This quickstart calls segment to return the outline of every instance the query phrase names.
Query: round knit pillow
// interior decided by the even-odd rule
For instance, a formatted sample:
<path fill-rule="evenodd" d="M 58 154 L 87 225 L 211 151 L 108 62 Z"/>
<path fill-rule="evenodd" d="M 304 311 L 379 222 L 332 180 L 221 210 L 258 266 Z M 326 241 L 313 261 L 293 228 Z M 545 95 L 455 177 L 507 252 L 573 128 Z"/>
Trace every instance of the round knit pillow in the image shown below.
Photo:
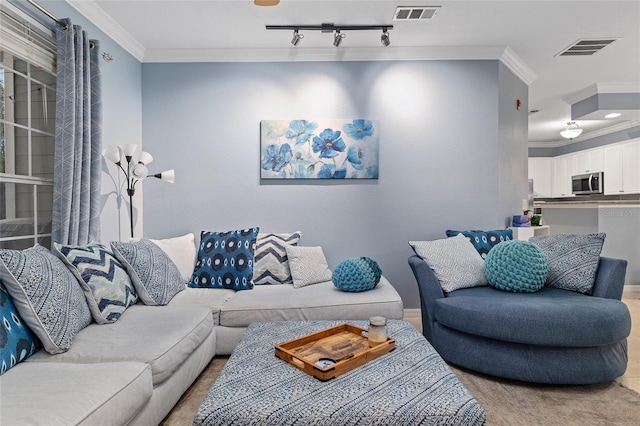
<path fill-rule="evenodd" d="M 534 292 L 539 290 L 544 286 L 548 271 L 548 261 L 541 249 L 532 242 L 521 240 L 512 240 L 499 243 L 490 250 L 485 260 L 485 274 L 490 285 L 500 290 L 516 292 Z"/>
<path fill-rule="evenodd" d="M 332 280 L 335 287 L 343 291 L 350 292 L 361 292 L 373 289 L 379 283 L 381 276 L 381 270 L 376 261 L 366 257 L 360 257 L 358 258 L 353 258 L 342 261 L 333 271 Z"/>

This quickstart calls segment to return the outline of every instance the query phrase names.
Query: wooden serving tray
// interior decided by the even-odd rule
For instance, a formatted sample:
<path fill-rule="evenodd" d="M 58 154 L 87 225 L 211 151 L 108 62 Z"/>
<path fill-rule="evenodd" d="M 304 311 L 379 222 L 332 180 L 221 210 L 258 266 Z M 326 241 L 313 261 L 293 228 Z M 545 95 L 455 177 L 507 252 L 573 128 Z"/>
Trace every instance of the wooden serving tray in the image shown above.
<path fill-rule="evenodd" d="M 278 344 L 275 348 L 275 355 L 279 358 L 310 375 L 322 381 L 326 381 L 332 379 L 391 351 L 395 349 L 395 339 L 389 338 L 385 341 L 370 347 L 368 339 L 366 335 L 367 329 L 344 323 L 292 340 Z"/>

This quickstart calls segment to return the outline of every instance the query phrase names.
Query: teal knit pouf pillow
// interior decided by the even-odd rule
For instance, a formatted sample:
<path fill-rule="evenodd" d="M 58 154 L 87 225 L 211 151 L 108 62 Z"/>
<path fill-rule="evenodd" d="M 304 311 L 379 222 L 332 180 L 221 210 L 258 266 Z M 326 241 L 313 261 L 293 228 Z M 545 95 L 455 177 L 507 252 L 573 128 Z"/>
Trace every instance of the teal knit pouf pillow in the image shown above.
<path fill-rule="evenodd" d="M 332 276 L 332 280 L 335 287 L 343 291 L 350 292 L 361 292 L 373 289 L 379 283 L 382 272 L 376 261 L 366 257 L 358 257 L 345 260 L 338 264 L 334 270 Z"/>
<path fill-rule="evenodd" d="M 484 266 L 487 279 L 490 285 L 500 290 L 516 292 L 534 292 L 539 290 L 544 286 L 548 271 L 548 260 L 540 248 L 531 242 L 520 240 L 513 240 L 499 243 L 487 255 Z"/>

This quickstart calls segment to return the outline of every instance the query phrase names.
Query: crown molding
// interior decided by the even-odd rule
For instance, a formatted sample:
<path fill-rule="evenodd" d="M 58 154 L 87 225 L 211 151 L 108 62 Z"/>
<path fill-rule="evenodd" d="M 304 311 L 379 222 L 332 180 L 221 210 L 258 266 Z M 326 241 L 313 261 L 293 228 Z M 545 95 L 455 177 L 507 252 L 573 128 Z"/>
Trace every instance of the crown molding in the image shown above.
<path fill-rule="evenodd" d="M 528 86 L 538 77 L 516 54 L 511 48 L 507 46 L 504 50 L 499 60 L 506 66 Z"/>
<path fill-rule="evenodd" d="M 640 83 L 596 83 L 563 97 L 563 100 L 570 105 L 574 104 L 597 94 L 610 93 L 640 93 Z"/>
<path fill-rule="evenodd" d="M 564 139 L 548 142 L 528 142 L 528 148 L 555 148 L 572 144 L 603 136 L 620 131 L 627 130 L 640 125 L 640 120 L 629 121 L 620 123 L 604 128 L 584 133 L 578 137 L 571 140 Z"/>
<path fill-rule="evenodd" d="M 124 49 L 142 63 L 144 57 L 145 49 L 138 41 L 125 30 L 102 9 L 94 1 L 80 0 L 64 0 L 70 5 L 95 25 Z"/>

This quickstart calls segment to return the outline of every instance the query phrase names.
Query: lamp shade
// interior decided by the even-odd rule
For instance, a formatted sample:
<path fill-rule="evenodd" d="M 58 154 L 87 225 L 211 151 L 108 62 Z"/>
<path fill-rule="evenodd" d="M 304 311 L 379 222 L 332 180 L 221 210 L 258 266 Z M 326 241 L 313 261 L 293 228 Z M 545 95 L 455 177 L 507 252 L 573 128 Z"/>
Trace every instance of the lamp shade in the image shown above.
<path fill-rule="evenodd" d="M 132 177 L 139 180 L 145 179 L 148 175 L 148 168 L 143 164 L 139 163 L 132 167 L 131 172 Z"/>
<path fill-rule="evenodd" d="M 583 129 L 582 129 L 574 122 L 568 122 L 567 125 L 568 125 L 567 129 L 561 132 L 560 131 L 561 136 L 567 139 L 573 139 L 577 137 L 582 133 Z"/>
<path fill-rule="evenodd" d="M 107 160 L 117 164 L 121 161 L 121 157 L 120 150 L 117 146 L 108 146 L 103 152 L 103 157 Z"/>
<path fill-rule="evenodd" d="M 139 156 L 138 159 L 138 163 L 140 163 L 144 165 L 148 165 L 153 161 L 153 157 L 150 153 L 143 151 L 142 151 Z"/>
<path fill-rule="evenodd" d="M 154 177 L 158 178 L 166 182 L 171 183 L 175 183 L 175 173 L 174 168 L 170 170 L 164 171 L 160 173 L 155 174 Z"/>
<path fill-rule="evenodd" d="M 135 144 L 124 144 L 122 148 L 125 156 L 131 158 L 135 153 L 137 149 L 137 145 Z"/>

